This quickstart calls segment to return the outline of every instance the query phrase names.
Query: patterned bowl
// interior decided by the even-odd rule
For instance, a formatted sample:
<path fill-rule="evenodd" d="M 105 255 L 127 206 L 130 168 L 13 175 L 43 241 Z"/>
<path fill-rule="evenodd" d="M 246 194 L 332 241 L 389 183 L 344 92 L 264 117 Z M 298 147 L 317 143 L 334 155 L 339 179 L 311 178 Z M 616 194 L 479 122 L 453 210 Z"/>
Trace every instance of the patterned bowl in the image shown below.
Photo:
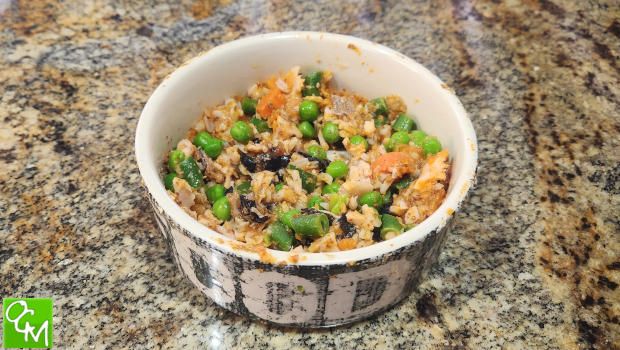
<path fill-rule="evenodd" d="M 197 287 L 220 306 L 239 314 L 281 325 L 301 327 L 328 327 L 354 322 L 385 311 L 407 296 L 417 285 L 424 274 L 436 260 L 452 219 L 474 182 L 477 159 L 477 146 L 475 133 L 463 107 L 452 91 L 434 75 L 412 59 L 381 45 L 349 36 L 315 32 L 283 32 L 249 37 L 221 45 L 191 60 L 180 67 L 163 81 L 146 103 L 137 126 L 135 146 L 138 166 L 159 226 L 180 270 Z M 160 175 L 164 156 L 199 116 L 205 107 L 221 102 L 224 98 L 245 92 L 249 85 L 273 73 L 286 70 L 296 65 L 306 69 L 328 69 L 334 72 L 336 82 L 339 86 L 369 97 L 393 94 L 400 95 L 422 129 L 437 136 L 450 153 L 452 162 L 452 173 L 447 197 L 438 210 L 414 228 L 395 238 L 364 248 L 334 253 L 305 253 L 293 264 L 286 252 L 272 250 L 259 254 L 195 221 L 178 206 L 167 194 Z"/>

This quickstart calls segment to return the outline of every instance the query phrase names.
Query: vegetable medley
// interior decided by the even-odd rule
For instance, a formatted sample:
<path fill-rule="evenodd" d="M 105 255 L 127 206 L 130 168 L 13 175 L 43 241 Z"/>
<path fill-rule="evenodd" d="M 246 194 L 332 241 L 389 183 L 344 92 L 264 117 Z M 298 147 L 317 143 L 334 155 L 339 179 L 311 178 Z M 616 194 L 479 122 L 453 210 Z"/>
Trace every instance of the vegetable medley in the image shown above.
<path fill-rule="evenodd" d="M 203 224 L 223 234 L 252 245 L 287 251 L 329 252 L 354 249 L 392 238 L 421 222 L 438 208 L 446 195 L 450 168 L 448 156 L 438 139 L 418 129 L 401 98 L 397 96 L 378 97 L 370 100 L 352 93 L 331 88 L 332 73 L 328 71 L 300 74 L 298 66 L 289 71 L 253 85 L 248 90 L 246 96 L 227 99 L 222 105 L 207 109 L 167 158 L 168 173 L 164 177 L 164 185 L 174 200 L 189 214 Z"/>

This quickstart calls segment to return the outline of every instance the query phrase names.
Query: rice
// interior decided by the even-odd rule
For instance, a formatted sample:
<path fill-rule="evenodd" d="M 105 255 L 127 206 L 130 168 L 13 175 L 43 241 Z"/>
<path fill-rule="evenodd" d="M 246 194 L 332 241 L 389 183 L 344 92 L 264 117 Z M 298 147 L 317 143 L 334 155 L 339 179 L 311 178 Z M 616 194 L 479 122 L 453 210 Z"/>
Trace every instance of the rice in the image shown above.
<path fill-rule="evenodd" d="M 287 245 L 295 258 L 303 252 L 333 252 L 361 248 L 398 235 L 407 227 L 418 224 L 435 211 L 446 196 L 450 163 L 447 151 L 428 151 L 411 139 L 406 143 L 390 144 L 398 116 L 408 111 L 406 105 L 400 96 L 387 96 L 378 102 L 348 91 L 340 91 L 331 87 L 332 73 L 326 70 L 320 75 L 301 76 L 299 66 L 288 71 L 249 85 L 246 97 L 255 101 L 251 112 L 239 96 L 225 99 L 223 103 L 206 109 L 175 147 L 187 158 L 193 158 L 200 173 L 198 177 L 171 169 L 178 173 L 167 186 L 171 197 L 196 220 L 222 234 L 260 249 L 281 247 L 271 233 L 276 222 L 284 225 L 291 244 Z M 303 234 L 298 219 L 313 216 L 326 218 L 330 223 L 327 227 L 313 226 L 317 234 Z M 401 228 L 378 235 L 386 215 L 392 215 Z M 338 125 L 338 140 L 327 141 L 322 129 L 328 121 Z M 304 138 L 298 125 L 307 119 L 315 129 L 316 137 Z M 219 140 L 220 151 L 191 141 L 199 133 L 202 139 Z M 300 114 L 301 103 L 317 105 L 318 118 Z M 344 175 L 332 173 L 328 165 L 335 161 L 343 161 L 348 165 Z M 251 138 L 241 141 L 238 129 L 236 134 L 231 131 L 240 121 Z M 357 135 L 364 137 L 367 143 L 352 144 L 351 138 Z M 287 225 L 283 215 L 288 212 L 293 213 Z M 410 183 L 406 186 L 395 187 L 406 178 Z M 369 194 L 374 194 L 375 202 L 368 202 Z M 316 151 L 317 145 L 325 152 L 324 156 Z M 394 154 L 403 154 L 394 162 Z M 187 168 L 190 173 L 197 168 Z"/>

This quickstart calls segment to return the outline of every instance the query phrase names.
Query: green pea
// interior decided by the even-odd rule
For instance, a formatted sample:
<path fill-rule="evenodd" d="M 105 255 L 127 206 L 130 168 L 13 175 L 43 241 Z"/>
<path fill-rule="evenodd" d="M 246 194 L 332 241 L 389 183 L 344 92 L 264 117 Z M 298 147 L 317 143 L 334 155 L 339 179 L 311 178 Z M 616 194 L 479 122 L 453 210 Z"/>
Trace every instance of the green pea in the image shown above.
<path fill-rule="evenodd" d="M 400 131 L 393 133 L 390 139 L 393 140 L 396 145 L 401 144 L 408 144 L 410 140 L 408 133 L 404 131 Z"/>
<path fill-rule="evenodd" d="M 217 184 L 207 188 L 205 192 L 210 203 L 212 203 L 212 204 L 219 199 L 225 196 L 226 189 L 223 185 L 219 184 Z"/>
<path fill-rule="evenodd" d="M 402 225 L 395 216 L 388 214 L 383 214 L 381 218 L 382 224 L 380 231 L 380 235 L 382 239 L 385 239 L 388 233 L 395 233 L 399 234 L 404 230 Z"/>
<path fill-rule="evenodd" d="M 312 238 L 316 238 L 324 236 L 328 232 L 329 228 L 329 221 L 327 215 L 323 213 L 317 213 L 313 214 L 301 215 L 293 218 L 291 222 L 292 228 L 299 235 Z"/>
<path fill-rule="evenodd" d="M 207 143 L 210 138 L 212 138 L 212 135 L 205 131 L 201 131 L 196 134 L 193 139 L 193 144 L 201 148 Z"/>
<path fill-rule="evenodd" d="M 283 183 L 276 183 L 274 187 L 275 187 L 275 191 L 277 192 L 283 189 L 284 185 Z"/>
<path fill-rule="evenodd" d="M 256 109 L 257 101 L 248 97 L 244 97 L 241 102 L 241 106 L 243 111 L 246 116 L 251 116 L 255 115 L 256 111 Z"/>
<path fill-rule="evenodd" d="M 416 125 L 414 121 L 410 117 L 405 114 L 400 114 L 395 121 L 392 126 L 393 130 L 398 131 L 404 131 L 408 132 L 416 128 Z"/>
<path fill-rule="evenodd" d="M 171 172 L 178 172 L 178 167 L 180 162 L 185 159 L 185 155 L 182 151 L 178 150 L 172 150 L 169 155 L 168 162 L 168 167 Z"/>
<path fill-rule="evenodd" d="M 322 76 L 322 72 L 320 71 L 314 71 L 316 72 L 312 72 L 305 76 L 304 81 L 304 85 L 306 86 L 310 86 L 315 87 L 321 82 Z"/>
<path fill-rule="evenodd" d="M 168 173 L 164 178 L 164 184 L 166 189 L 170 191 L 174 192 L 174 188 L 173 183 L 174 178 L 178 177 L 176 173 L 172 172 L 173 173 Z"/>
<path fill-rule="evenodd" d="M 331 182 L 333 183 L 324 186 L 321 193 L 324 195 L 326 194 L 337 193 L 339 192 L 340 186 L 338 183 L 334 182 Z"/>
<path fill-rule="evenodd" d="M 218 157 L 221 153 L 224 145 L 222 140 L 216 138 L 206 132 L 202 131 L 195 136 L 193 140 L 194 145 L 201 148 L 210 158 L 214 159 Z"/>
<path fill-rule="evenodd" d="M 313 101 L 309 100 L 305 100 L 300 103 L 299 108 L 299 113 L 301 121 L 306 121 L 313 122 L 318 118 L 319 114 L 319 107 L 317 103 Z"/>
<path fill-rule="evenodd" d="M 249 181 L 243 181 L 236 186 L 236 191 L 241 194 L 246 194 L 250 192 L 251 190 L 251 182 Z"/>
<path fill-rule="evenodd" d="M 247 123 L 243 121 L 236 121 L 233 125 L 230 130 L 230 134 L 234 140 L 238 142 L 243 144 L 247 144 L 249 140 L 253 137 L 253 131 L 251 127 Z"/>
<path fill-rule="evenodd" d="M 334 178 L 338 178 L 346 176 L 349 170 L 348 166 L 344 161 L 340 160 L 335 160 L 328 165 L 326 169 L 326 172 Z"/>
<path fill-rule="evenodd" d="M 318 159 L 322 159 L 323 160 L 327 158 L 327 156 L 326 152 L 321 146 L 317 145 L 312 145 L 308 147 L 307 152 L 310 156 Z"/>
<path fill-rule="evenodd" d="M 367 205 L 370 207 L 378 208 L 382 206 L 383 204 L 383 196 L 377 191 L 372 191 L 366 193 L 362 195 L 358 198 L 358 205 L 363 206 L 363 205 Z"/>
<path fill-rule="evenodd" d="M 303 137 L 306 138 L 311 139 L 316 137 L 316 132 L 314 127 L 310 122 L 306 121 L 304 121 L 298 125 L 298 129 L 299 129 Z"/>
<path fill-rule="evenodd" d="M 424 131 L 420 130 L 415 130 L 410 133 L 409 134 L 411 140 L 416 146 L 421 147 L 423 146 L 424 139 L 428 136 L 427 135 Z"/>
<path fill-rule="evenodd" d="M 354 135 L 349 140 L 351 144 L 356 145 L 364 145 L 364 150 L 367 150 L 369 145 L 368 144 L 367 140 L 364 137 L 360 135 Z"/>
<path fill-rule="evenodd" d="M 275 244 L 278 249 L 284 251 L 288 251 L 291 249 L 293 242 L 293 235 L 289 231 L 289 230 L 285 225 L 280 222 L 276 221 L 276 222 L 272 223 L 269 228 L 271 241 Z"/>
<path fill-rule="evenodd" d="M 377 116 L 381 115 L 383 116 L 387 116 L 388 114 L 388 109 L 386 100 L 382 97 L 380 97 L 374 99 L 370 101 L 374 106 L 374 115 Z"/>
<path fill-rule="evenodd" d="M 314 195 L 308 200 L 307 207 L 310 208 L 320 209 L 320 204 L 322 201 L 322 197 L 318 195 Z"/>
<path fill-rule="evenodd" d="M 213 203 L 212 211 L 215 217 L 223 221 L 228 221 L 231 217 L 231 206 L 229 200 L 225 196 L 220 198 Z"/>
<path fill-rule="evenodd" d="M 191 157 L 188 157 L 179 163 L 179 167 L 182 171 L 183 177 L 188 183 L 191 187 L 196 188 L 200 187 L 200 186 L 204 185 L 202 173 L 195 160 Z"/>
<path fill-rule="evenodd" d="M 250 121 L 256 128 L 259 133 L 261 133 L 271 131 L 271 129 L 266 121 L 256 117 L 252 117 Z"/>
<path fill-rule="evenodd" d="M 429 136 L 424 139 L 422 147 L 424 151 L 425 155 L 431 154 L 435 154 L 442 150 L 442 146 L 440 142 L 436 137 L 432 136 Z"/>
<path fill-rule="evenodd" d="M 338 125 L 332 122 L 326 122 L 322 129 L 322 135 L 326 142 L 332 144 L 340 140 L 339 131 Z"/>
<path fill-rule="evenodd" d="M 287 227 L 292 228 L 292 219 L 296 216 L 300 215 L 301 213 L 302 212 L 298 209 L 290 209 L 289 211 L 283 212 L 278 213 L 278 220 L 287 226 Z"/>
<path fill-rule="evenodd" d="M 334 194 L 330 194 L 328 205 L 329 211 L 337 215 L 344 213 L 347 209 L 347 206 L 348 198 L 346 195 Z"/>

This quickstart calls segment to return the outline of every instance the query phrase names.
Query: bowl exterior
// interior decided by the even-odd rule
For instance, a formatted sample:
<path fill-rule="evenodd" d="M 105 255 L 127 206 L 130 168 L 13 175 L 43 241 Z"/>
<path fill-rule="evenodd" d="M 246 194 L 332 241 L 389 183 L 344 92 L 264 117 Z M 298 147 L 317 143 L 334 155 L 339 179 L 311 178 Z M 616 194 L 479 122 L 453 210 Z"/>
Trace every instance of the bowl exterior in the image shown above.
<path fill-rule="evenodd" d="M 197 237 L 177 223 L 165 212 L 149 193 L 149 197 L 160 230 L 164 236 L 178 268 L 191 282 L 216 303 L 222 307 L 240 315 L 284 326 L 315 328 L 342 325 L 364 319 L 387 310 L 409 295 L 436 260 L 449 229 L 451 220 L 439 230 L 432 231 L 421 240 L 376 258 L 343 264 L 313 265 L 293 264 L 283 265 L 247 259 L 224 251 L 204 240 Z"/>

